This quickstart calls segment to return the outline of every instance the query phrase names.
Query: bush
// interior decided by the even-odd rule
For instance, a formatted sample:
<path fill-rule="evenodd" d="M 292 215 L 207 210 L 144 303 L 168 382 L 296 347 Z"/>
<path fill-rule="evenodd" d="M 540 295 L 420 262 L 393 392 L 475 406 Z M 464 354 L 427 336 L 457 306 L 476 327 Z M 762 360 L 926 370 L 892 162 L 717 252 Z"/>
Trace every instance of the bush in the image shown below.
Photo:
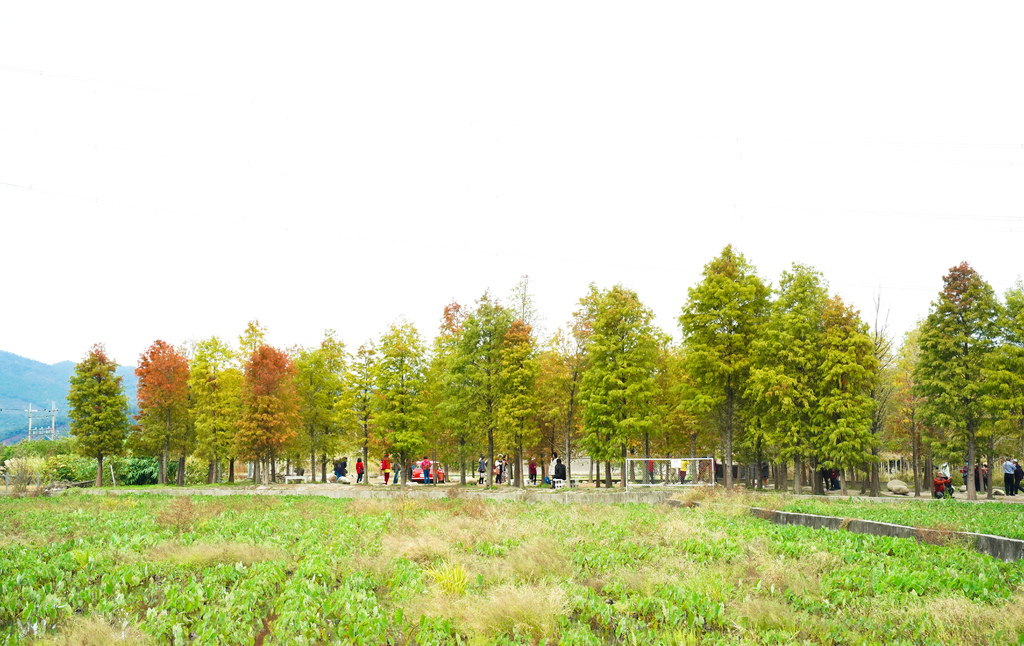
<path fill-rule="evenodd" d="M 44 480 L 43 472 L 45 464 L 42 458 L 36 457 L 23 457 L 19 458 L 11 458 L 5 461 L 4 465 L 10 482 L 15 492 L 23 492 L 28 488 L 29 484 L 33 484 L 40 480 Z"/>
<path fill-rule="evenodd" d="M 159 465 L 157 459 L 150 457 L 130 457 L 120 461 L 119 468 L 115 468 L 120 483 L 128 486 L 157 484 L 159 475 Z"/>
<path fill-rule="evenodd" d="M 78 482 L 95 479 L 97 466 L 96 460 L 72 454 L 68 453 L 49 456 L 45 462 L 44 471 L 49 480 L 73 482 Z"/>

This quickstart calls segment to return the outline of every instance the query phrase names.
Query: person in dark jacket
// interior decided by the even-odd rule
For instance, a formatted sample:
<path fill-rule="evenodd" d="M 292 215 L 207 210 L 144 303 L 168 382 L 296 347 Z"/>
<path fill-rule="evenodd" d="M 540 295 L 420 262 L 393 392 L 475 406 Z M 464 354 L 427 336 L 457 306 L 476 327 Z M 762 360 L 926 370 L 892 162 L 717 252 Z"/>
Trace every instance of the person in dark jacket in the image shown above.
<path fill-rule="evenodd" d="M 339 478 L 347 476 L 347 457 L 342 457 L 339 467 L 340 467 L 340 471 Z"/>
<path fill-rule="evenodd" d="M 1024 471 L 1016 458 L 1013 460 L 1014 470 L 1014 494 L 1012 495 L 1017 495 L 1020 491 L 1021 482 L 1024 477 Z"/>
<path fill-rule="evenodd" d="M 566 467 L 562 462 L 560 458 L 556 459 L 556 463 L 554 471 L 554 480 L 566 480 Z"/>

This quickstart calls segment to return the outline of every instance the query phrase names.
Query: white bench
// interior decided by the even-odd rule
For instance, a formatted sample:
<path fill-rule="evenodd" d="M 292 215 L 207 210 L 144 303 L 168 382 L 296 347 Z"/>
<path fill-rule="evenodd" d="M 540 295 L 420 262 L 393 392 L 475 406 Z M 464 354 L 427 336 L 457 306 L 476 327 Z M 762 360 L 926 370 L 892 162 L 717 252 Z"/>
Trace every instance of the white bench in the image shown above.
<path fill-rule="evenodd" d="M 286 484 L 290 483 L 294 481 L 301 482 L 307 482 L 309 476 L 303 475 L 285 475 L 284 478 Z"/>

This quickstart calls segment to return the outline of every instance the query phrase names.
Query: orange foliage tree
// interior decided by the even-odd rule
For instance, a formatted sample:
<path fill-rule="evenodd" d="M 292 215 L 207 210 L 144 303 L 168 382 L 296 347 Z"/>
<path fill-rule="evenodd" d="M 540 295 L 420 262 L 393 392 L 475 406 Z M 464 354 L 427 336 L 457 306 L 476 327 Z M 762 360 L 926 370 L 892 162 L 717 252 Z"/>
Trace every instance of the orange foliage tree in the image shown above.
<path fill-rule="evenodd" d="M 287 353 L 269 346 L 261 345 L 251 356 L 245 365 L 242 393 L 243 413 L 236 439 L 240 456 L 265 463 L 262 472 L 264 484 L 269 482 L 269 465 L 281 447 L 296 435 L 300 424 L 299 409 L 300 402 L 295 383 L 296 366 Z"/>
<path fill-rule="evenodd" d="M 138 378 L 137 397 L 139 413 L 136 417 L 137 422 L 135 442 L 142 450 L 160 455 L 158 484 L 167 484 L 167 467 L 168 455 L 173 447 L 179 454 L 177 484 L 184 485 L 184 463 L 186 455 L 190 450 L 188 438 L 188 393 L 189 367 L 187 358 L 173 346 L 161 340 L 157 340 L 141 355 L 135 373 Z"/>

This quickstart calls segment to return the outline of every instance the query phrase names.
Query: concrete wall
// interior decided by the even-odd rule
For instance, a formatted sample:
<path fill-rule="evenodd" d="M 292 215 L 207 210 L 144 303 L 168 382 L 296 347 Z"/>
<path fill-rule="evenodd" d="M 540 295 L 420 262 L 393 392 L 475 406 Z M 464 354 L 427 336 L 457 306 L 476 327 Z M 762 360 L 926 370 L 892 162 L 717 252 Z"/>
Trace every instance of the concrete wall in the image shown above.
<path fill-rule="evenodd" d="M 986 554 L 1007 562 L 1013 562 L 1024 558 L 1024 541 L 1005 537 L 967 532 L 947 531 L 912 527 L 874 521 L 777 511 L 759 508 L 750 508 L 753 515 L 777 524 L 806 526 L 817 529 L 846 530 L 854 533 L 901 538 L 909 538 L 930 544 L 941 545 L 956 541 L 962 541 L 980 553 Z"/>

